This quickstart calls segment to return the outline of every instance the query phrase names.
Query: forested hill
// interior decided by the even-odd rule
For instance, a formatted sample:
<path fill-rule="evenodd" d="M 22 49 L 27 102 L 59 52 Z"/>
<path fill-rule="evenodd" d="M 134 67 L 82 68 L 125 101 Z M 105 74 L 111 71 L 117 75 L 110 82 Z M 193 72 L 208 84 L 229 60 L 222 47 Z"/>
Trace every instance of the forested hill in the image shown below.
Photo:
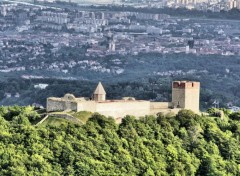
<path fill-rule="evenodd" d="M 165 116 L 161 114 L 157 117 L 148 116 L 137 120 L 133 117 L 128 116 L 124 118 L 122 124 L 115 124 L 114 120 L 97 114 L 95 114 L 88 120 L 86 124 L 81 126 L 73 123 L 64 123 L 59 126 L 36 126 L 32 124 L 40 117 L 31 107 L 0 107 L 0 175 L 14 175 L 18 176 L 23 175 L 78 175 L 95 176 L 108 175 L 113 176 L 128 175 L 144 175 L 148 176 L 155 175 L 189 176 L 193 175 L 206 176 L 221 176 L 230 175 L 235 176 L 240 175 L 240 113 L 233 113 L 223 120 L 216 117 L 205 117 L 197 115 L 190 111 L 186 110 L 182 110 L 175 116 L 171 115 Z"/>

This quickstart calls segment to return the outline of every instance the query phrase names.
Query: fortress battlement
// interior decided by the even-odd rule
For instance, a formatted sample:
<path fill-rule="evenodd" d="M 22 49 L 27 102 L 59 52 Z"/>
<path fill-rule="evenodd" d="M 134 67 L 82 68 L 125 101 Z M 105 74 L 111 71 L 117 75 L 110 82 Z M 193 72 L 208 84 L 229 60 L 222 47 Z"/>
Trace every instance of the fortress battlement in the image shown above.
<path fill-rule="evenodd" d="M 187 81 L 174 81 L 172 84 L 172 88 L 185 89 L 197 88 L 198 89 L 200 88 L 200 84 L 199 82 Z"/>
<path fill-rule="evenodd" d="M 121 119 L 127 115 L 132 115 L 138 117 L 148 115 L 155 115 L 161 112 L 164 113 L 176 113 L 182 109 L 189 109 L 195 112 L 195 113 L 199 113 L 199 104 L 200 84 L 199 82 L 185 81 L 174 81 L 172 84 L 172 102 L 152 102 L 144 100 L 137 100 L 133 97 L 124 97 L 119 100 L 106 100 L 106 93 L 102 84 L 100 82 L 93 93 L 91 98 L 82 97 L 78 98 L 73 95 L 68 93 L 64 95 L 65 96 L 60 98 L 54 97 L 49 97 L 47 100 L 47 112 L 62 111 L 87 111 L 95 113 L 96 112 L 106 116 L 110 116 L 117 120 Z"/>

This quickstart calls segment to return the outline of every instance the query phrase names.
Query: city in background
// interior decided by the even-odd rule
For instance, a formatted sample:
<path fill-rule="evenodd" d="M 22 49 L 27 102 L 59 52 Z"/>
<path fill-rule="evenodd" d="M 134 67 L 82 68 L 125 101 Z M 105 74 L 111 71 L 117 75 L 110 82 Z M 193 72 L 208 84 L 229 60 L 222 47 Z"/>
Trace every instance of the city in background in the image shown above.
<path fill-rule="evenodd" d="M 239 79 L 240 32 L 239 28 L 240 22 L 237 18 L 239 14 L 238 10 L 230 10 L 229 2 L 222 3 L 218 2 L 179 1 L 175 2 L 166 1 L 162 2 L 124 2 L 124 7 L 121 3 L 113 2 L 106 6 L 100 5 L 93 6 L 76 4 L 71 2 L 28 1 L 30 2 L 3 1 L 0 5 L 0 69 L 2 80 L 0 94 L 2 104 L 36 104 L 45 105 L 45 100 L 52 90 L 51 85 L 58 86 L 59 82 L 48 79 L 82 81 L 94 81 L 105 80 L 110 93 L 110 98 L 135 95 L 136 98 L 166 101 L 170 99 L 169 86 L 171 81 L 175 79 L 191 79 L 203 82 L 201 105 L 203 109 L 212 106 L 219 106 L 230 107 L 236 111 L 240 105 L 238 89 L 239 85 L 235 80 Z M 125 91 L 118 95 L 114 92 L 123 88 L 113 86 L 120 82 L 127 82 L 124 86 Z M 72 87 L 67 88 L 53 92 L 54 96 L 61 96 Z M 207 7 L 206 11 L 193 10 L 190 6 L 200 10 L 205 10 L 201 7 Z M 81 88 L 75 90 L 76 94 L 81 94 Z M 221 86 L 227 82 L 229 86 Z M 29 89 L 24 91 L 26 84 Z M 239 5 L 235 0 L 235 6 Z M 214 7 L 220 7 L 220 11 Z M 24 83 L 20 84 L 21 79 Z M 211 7 L 213 12 L 209 11 Z"/>

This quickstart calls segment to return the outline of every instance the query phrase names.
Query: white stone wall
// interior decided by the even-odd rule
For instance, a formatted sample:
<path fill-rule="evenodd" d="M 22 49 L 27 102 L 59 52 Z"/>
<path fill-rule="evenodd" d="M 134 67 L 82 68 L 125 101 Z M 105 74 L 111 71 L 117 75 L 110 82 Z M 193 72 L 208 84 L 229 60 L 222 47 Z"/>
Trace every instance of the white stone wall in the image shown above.
<path fill-rule="evenodd" d="M 194 88 L 192 89 L 186 89 L 185 92 L 185 107 L 183 108 L 188 109 L 189 109 L 195 112 L 195 113 L 199 113 L 199 107 L 200 95 L 199 97 L 200 93 L 200 89 Z"/>
<path fill-rule="evenodd" d="M 171 111 L 170 106 L 171 108 L 172 104 L 171 102 L 150 102 L 150 115 L 155 115 L 160 112 L 167 113 Z"/>
<path fill-rule="evenodd" d="M 188 82 L 184 83 L 180 83 L 183 84 L 178 88 L 173 88 L 172 91 L 172 99 L 173 107 L 176 108 L 188 109 L 194 111 L 195 113 L 199 113 L 200 94 L 200 83 L 196 82 Z"/>
<path fill-rule="evenodd" d="M 148 115 L 150 114 L 150 102 L 148 101 L 125 101 L 127 102 L 121 101 L 117 102 L 117 101 L 115 102 L 101 102 L 97 103 L 96 109 L 96 113 L 97 112 L 108 117 L 109 116 L 116 118 L 123 117 L 124 117 L 127 115 L 132 115 L 136 117 L 138 117 Z"/>
<path fill-rule="evenodd" d="M 78 102 L 77 109 L 78 113 L 80 111 L 85 111 L 94 112 L 92 113 L 96 112 L 96 104 L 98 104 L 94 101 L 85 101 L 81 102 Z"/>
<path fill-rule="evenodd" d="M 151 102 L 150 105 L 151 105 L 151 109 L 166 109 L 172 106 L 172 103 L 170 102 Z"/>

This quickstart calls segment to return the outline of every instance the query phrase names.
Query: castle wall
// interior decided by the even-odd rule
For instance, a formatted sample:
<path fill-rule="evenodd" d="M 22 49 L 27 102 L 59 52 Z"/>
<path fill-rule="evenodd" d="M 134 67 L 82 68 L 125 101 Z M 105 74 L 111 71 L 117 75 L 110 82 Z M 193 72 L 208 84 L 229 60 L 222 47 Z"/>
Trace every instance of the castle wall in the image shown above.
<path fill-rule="evenodd" d="M 116 118 L 114 119 L 123 117 L 127 115 L 132 115 L 136 117 L 145 116 L 145 115 L 149 115 L 150 111 L 150 102 L 148 101 L 117 101 L 115 102 L 101 102 L 97 103 L 96 108 L 96 112 L 97 112 L 108 117 L 109 116 Z"/>
<path fill-rule="evenodd" d="M 94 94 L 94 100 L 97 101 L 105 101 L 106 99 L 106 95 L 102 94 Z"/>
<path fill-rule="evenodd" d="M 200 95 L 200 90 L 198 89 L 186 89 L 185 92 L 186 92 L 185 95 L 186 96 L 185 101 L 185 109 L 189 109 L 197 113 L 199 112 L 199 104 L 200 98 L 199 93 Z"/>
<path fill-rule="evenodd" d="M 170 112 L 171 109 L 169 108 L 173 105 L 172 104 L 171 102 L 150 102 L 150 115 L 155 115 L 160 112 L 166 112 L 166 113 Z"/>
<path fill-rule="evenodd" d="M 77 102 L 73 101 L 69 101 L 65 100 L 64 101 L 59 98 L 60 99 L 54 98 L 48 98 L 47 101 L 47 112 L 60 111 L 70 110 L 71 111 L 77 111 Z"/>
<path fill-rule="evenodd" d="M 77 107 L 77 111 L 80 112 L 78 111 L 83 111 L 96 112 L 96 104 L 98 104 L 94 101 L 84 101 L 82 102 L 78 102 Z"/>
<path fill-rule="evenodd" d="M 163 109 L 168 108 L 172 106 L 172 103 L 170 102 L 150 102 L 150 105 L 151 109 Z"/>
<path fill-rule="evenodd" d="M 47 99 L 47 112 L 58 111 L 64 111 L 68 110 L 73 111 L 83 111 L 96 112 L 106 116 L 111 116 L 115 118 L 115 120 L 120 120 L 127 115 L 132 115 L 138 117 L 148 115 L 155 115 L 160 112 L 165 113 L 176 113 L 182 109 L 189 109 L 195 112 L 195 113 L 199 113 L 199 106 L 200 86 L 200 82 L 182 81 L 175 81 L 172 85 L 172 102 L 154 102 L 139 100 L 141 101 L 136 101 L 132 99 L 118 100 L 105 100 L 105 92 L 103 87 L 98 87 L 95 92 L 98 92 L 94 96 L 94 101 L 90 101 L 84 98 L 75 98 L 75 96 L 71 94 L 66 94 L 63 98 L 59 98 L 51 97 Z"/>
<path fill-rule="evenodd" d="M 184 108 L 185 106 L 185 89 L 173 88 L 172 91 L 172 106 L 175 108 Z"/>
<path fill-rule="evenodd" d="M 168 108 L 164 109 L 159 109 L 161 110 L 157 109 L 159 110 L 155 109 L 151 109 L 150 111 L 150 115 L 157 115 L 158 113 L 162 113 L 166 115 L 166 114 L 170 114 L 171 113 L 176 114 L 181 110 L 183 109 L 179 108 L 175 108 L 173 109 Z"/>
<path fill-rule="evenodd" d="M 65 109 L 64 102 L 51 99 L 52 98 L 48 98 L 47 101 L 47 112 L 58 111 L 64 111 Z"/>
<path fill-rule="evenodd" d="M 66 101 L 65 104 L 65 110 L 76 111 L 77 111 L 77 102 Z"/>
<path fill-rule="evenodd" d="M 200 90 L 200 83 L 198 82 L 179 81 L 178 81 L 174 81 L 172 87 L 172 100 L 173 106 L 174 108 L 178 108 L 189 109 L 197 113 L 199 112 Z"/>

